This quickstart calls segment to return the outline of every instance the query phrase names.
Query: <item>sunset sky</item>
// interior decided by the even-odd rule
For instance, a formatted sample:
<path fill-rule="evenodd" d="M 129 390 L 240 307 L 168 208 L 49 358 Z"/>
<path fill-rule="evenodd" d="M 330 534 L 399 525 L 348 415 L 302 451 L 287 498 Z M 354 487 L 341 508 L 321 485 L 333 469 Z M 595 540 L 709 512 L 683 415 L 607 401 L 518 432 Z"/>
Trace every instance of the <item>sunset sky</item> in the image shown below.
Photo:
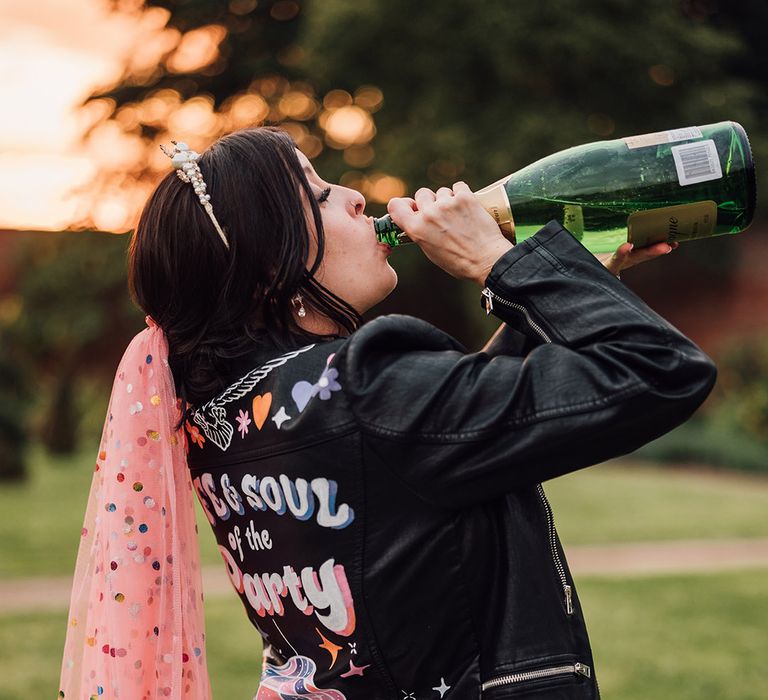
<path fill-rule="evenodd" d="M 2 88 L 0 119 L 0 229 L 58 229 L 66 225 L 77 211 L 77 201 L 66 195 L 71 186 L 87 182 L 94 172 L 95 157 L 77 146 L 77 136 L 89 119 L 87 113 L 78 114 L 74 107 L 94 89 L 120 75 L 122 62 L 146 29 L 135 16 L 109 14 L 103 0 L 0 0 L 0 84 Z"/>

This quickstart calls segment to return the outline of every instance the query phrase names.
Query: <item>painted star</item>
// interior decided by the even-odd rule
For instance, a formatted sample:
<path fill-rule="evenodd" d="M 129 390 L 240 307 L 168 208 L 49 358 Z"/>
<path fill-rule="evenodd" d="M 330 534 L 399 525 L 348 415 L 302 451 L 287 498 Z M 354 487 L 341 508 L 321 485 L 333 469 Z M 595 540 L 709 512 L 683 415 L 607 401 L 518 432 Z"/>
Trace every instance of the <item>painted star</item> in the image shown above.
<path fill-rule="evenodd" d="M 349 661 L 350 669 L 346 672 L 339 676 L 343 678 L 350 677 L 355 675 L 359 676 L 363 676 L 364 672 L 370 665 L 357 666 L 351 661 Z"/>
<path fill-rule="evenodd" d="M 445 694 L 451 687 L 446 684 L 444 679 L 445 678 L 441 677 L 441 684 L 436 687 L 431 688 L 440 693 L 441 699 Z"/>
<path fill-rule="evenodd" d="M 416 700 L 415 696 L 413 692 L 408 692 L 400 690 L 403 694 L 403 700 Z"/>
<path fill-rule="evenodd" d="M 329 667 L 329 671 L 333 666 L 337 659 L 338 652 L 343 648 L 335 644 L 329 640 L 316 628 L 317 632 L 323 641 L 323 643 L 317 646 L 325 649 L 330 653 L 331 657 L 331 663 Z"/>
<path fill-rule="evenodd" d="M 284 406 L 281 406 L 277 414 L 271 418 L 275 423 L 278 429 L 280 429 L 283 422 L 284 422 L 292 418 L 287 413 Z"/>
<path fill-rule="evenodd" d="M 357 654 L 356 643 L 357 642 L 353 642 L 351 643 L 347 643 L 350 648 L 350 654 Z"/>

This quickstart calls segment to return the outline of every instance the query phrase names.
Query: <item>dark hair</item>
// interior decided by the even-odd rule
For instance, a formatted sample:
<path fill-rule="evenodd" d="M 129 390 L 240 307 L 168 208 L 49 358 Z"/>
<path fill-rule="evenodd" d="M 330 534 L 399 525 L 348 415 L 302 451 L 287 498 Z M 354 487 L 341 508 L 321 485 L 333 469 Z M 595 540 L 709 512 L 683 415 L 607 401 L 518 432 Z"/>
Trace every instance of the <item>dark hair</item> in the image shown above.
<path fill-rule="evenodd" d="M 320 284 L 313 276 L 323 259 L 325 239 L 320 212 L 289 135 L 274 126 L 240 130 L 222 137 L 204 152 L 198 161 L 217 220 L 226 233 L 230 248 L 226 248 L 190 184 L 181 181 L 173 171 L 162 179 L 145 204 L 129 248 L 129 289 L 134 300 L 164 331 L 168 340 L 170 365 L 182 411 L 179 428 L 193 406 L 197 406 L 223 389 L 228 361 L 246 354 L 265 340 L 280 350 L 349 334 L 361 325 L 362 319 L 353 307 Z M 292 298 L 300 290 L 305 307 L 320 313 L 337 324 L 339 334 L 317 335 L 300 328 L 292 314 Z M 310 233 L 301 200 L 302 189 L 310 202 L 317 234 L 317 255 L 309 271 Z"/>

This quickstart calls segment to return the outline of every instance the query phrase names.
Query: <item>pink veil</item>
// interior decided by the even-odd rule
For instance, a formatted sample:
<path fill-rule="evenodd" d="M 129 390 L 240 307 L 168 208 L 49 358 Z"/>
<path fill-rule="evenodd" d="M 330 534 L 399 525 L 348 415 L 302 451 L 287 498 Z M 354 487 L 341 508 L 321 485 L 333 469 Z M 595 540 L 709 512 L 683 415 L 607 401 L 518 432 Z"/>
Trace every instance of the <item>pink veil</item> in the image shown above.
<path fill-rule="evenodd" d="M 148 700 L 167 697 L 173 700 L 211 700 L 211 691 L 206 659 L 202 582 L 192 486 L 186 458 L 187 442 L 183 432 L 172 432 L 180 414 L 169 364 L 165 333 L 147 316 L 147 327 L 132 339 L 117 369 L 92 480 L 75 567 L 58 697 L 73 700 L 95 699 Z"/>

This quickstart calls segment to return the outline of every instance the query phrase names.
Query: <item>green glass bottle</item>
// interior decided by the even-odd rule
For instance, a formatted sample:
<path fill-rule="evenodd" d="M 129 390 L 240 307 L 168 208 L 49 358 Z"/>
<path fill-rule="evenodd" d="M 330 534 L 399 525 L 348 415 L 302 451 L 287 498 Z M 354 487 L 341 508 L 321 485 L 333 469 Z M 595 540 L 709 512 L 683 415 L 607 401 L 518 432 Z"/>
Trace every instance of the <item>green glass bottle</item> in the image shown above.
<path fill-rule="evenodd" d="M 742 231 L 750 224 L 755 211 L 756 191 L 753 159 L 747 135 L 738 122 L 726 121 L 713 124 L 590 143 L 570 148 L 545 157 L 475 193 L 509 239 L 516 243 L 530 237 L 551 219 L 557 219 L 592 253 L 611 252 L 628 239 L 640 248 L 661 241 L 683 241 Z M 394 246 L 412 241 L 386 215 L 373 221 L 379 241 Z"/>

